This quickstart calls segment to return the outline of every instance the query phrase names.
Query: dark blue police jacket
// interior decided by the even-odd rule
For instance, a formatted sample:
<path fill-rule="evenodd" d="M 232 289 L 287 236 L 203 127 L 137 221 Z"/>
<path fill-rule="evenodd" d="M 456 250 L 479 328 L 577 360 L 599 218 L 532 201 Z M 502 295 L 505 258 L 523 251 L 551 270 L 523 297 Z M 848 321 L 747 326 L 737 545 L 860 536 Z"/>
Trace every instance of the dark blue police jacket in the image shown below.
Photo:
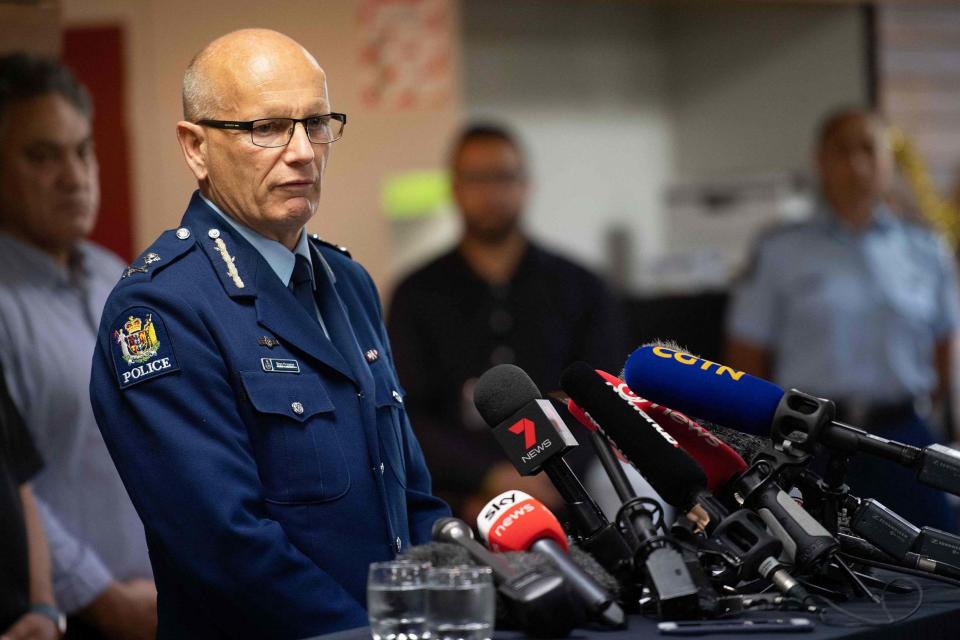
<path fill-rule="evenodd" d="M 365 270 L 337 248 L 312 238 L 310 243 L 317 285 L 317 300 L 330 340 L 258 253 L 195 194 L 178 230 L 167 231 L 127 269 L 105 305 L 93 362 L 91 394 L 96 419 L 126 487 L 144 523 L 159 595 L 159 638 L 299 638 L 367 624 L 364 590 L 370 562 L 392 559 L 411 544 L 427 543 L 434 519 L 450 514 L 446 504 L 431 495 L 429 474 L 405 412 L 375 286 Z"/>

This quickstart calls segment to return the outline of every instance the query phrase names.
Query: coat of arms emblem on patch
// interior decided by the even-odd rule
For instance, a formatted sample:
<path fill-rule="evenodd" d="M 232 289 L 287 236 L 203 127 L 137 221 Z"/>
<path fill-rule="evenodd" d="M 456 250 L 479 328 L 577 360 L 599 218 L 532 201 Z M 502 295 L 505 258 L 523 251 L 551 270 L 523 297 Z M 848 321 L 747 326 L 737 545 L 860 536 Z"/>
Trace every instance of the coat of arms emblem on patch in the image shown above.
<path fill-rule="evenodd" d="M 129 364 L 134 364 L 144 362 L 154 357 L 158 352 L 160 345 L 152 319 L 152 315 L 147 313 L 145 321 L 138 317 L 130 316 L 121 329 L 114 331 L 113 336 L 121 348 L 123 359 Z"/>

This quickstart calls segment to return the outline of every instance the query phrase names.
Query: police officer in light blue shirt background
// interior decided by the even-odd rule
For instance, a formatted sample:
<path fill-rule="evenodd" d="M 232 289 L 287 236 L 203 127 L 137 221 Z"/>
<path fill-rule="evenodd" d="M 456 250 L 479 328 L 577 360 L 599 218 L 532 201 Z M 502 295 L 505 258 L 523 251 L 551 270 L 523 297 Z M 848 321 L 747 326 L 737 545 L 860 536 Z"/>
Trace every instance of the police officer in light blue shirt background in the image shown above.
<path fill-rule="evenodd" d="M 842 109 L 826 117 L 817 140 L 816 161 L 822 198 L 811 220 L 777 228 L 759 238 L 751 263 L 734 293 L 727 319 L 728 358 L 735 367 L 837 402 L 840 419 L 887 437 L 920 447 L 935 441 L 926 421 L 933 403 L 943 399 L 949 386 L 951 342 L 960 318 L 955 264 L 943 240 L 929 229 L 895 216 L 882 201 L 892 176 L 892 158 L 885 126 L 878 116 L 864 109 Z M 958 522 L 941 493 L 919 485 L 912 472 L 869 456 L 857 455 L 851 464 L 848 480 L 854 495 L 876 498 L 918 526 L 929 525 L 953 532 Z"/>
<path fill-rule="evenodd" d="M 375 286 L 366 271 L 343 250 L 307 236 L 304 226 L 317 211 L 330 145 L 341 137 L 347 116 L 332 111 L 323 70 L 302 46 L 278 32 L 251 28 L 231 33 L 212 42 L 190 63 L 183 82 L 184 120 L 176 124 L 181 150 L 199 185 L 178 228 L 165 232 L 125 272 L 104 307 L 94 359 L 90 390 L 98 425 L 145 528 L 158 591 L 158 638 L 300 638 L 366 625 L 366 576 L 370 562 L 392 559 L 412 545 L 429 542 L 432 523 L 450 510 L 431 494 L 430 476 L 407 417 Z"/>

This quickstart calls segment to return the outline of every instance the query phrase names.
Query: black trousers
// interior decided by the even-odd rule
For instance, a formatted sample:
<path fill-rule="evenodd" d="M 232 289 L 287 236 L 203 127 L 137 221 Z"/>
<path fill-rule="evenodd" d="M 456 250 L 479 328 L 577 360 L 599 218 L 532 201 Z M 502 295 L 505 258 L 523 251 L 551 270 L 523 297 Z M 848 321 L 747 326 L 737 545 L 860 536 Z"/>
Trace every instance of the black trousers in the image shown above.
<path fill-rule="evenodd" d="M 67 624 L 67 631 L 65 636 L 65 640 L 107 640 L 99 631 L 75 616 L 69 616 Z"/>

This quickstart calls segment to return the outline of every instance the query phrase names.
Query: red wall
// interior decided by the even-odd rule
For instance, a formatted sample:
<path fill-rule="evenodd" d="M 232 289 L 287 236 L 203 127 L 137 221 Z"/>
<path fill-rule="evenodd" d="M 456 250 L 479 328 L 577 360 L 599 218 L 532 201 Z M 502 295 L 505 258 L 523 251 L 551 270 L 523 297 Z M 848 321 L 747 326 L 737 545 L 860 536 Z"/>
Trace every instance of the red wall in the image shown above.
<path fill-rule="evenodd" d="M 130 168 L 126 124 L 124 34 L 119 25 L 63 29 L 62 61 L 70 67 L 92 95 L 94 106 L 93 135 L 100 168 L 101 203 L 98 222 L 91 236 L 92 240 L 110 249 L 128 261 L 132 259 L 132 217 L 130 179 L 132 172 Z"/>

